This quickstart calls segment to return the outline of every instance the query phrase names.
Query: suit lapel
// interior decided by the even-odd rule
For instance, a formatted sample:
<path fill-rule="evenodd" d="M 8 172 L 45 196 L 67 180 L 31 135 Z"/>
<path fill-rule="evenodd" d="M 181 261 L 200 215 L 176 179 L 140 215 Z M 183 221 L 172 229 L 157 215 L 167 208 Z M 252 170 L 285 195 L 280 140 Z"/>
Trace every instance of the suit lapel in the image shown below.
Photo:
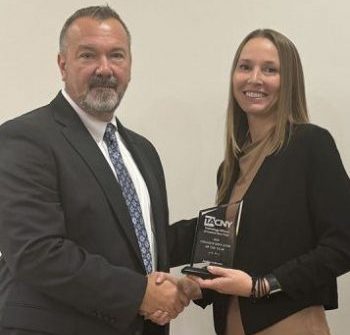
<path fill-rule="evenodd" d="M 168 218 L 164 216 L 165 209 L 164 203 L 166 195 L 162 191 L 158 180 L 159 176 L 156 176 L 154 163 L 149 155 L 146 154 L 150 150 L 146 150 L 144 144 L 139 143 L 131 137 L 119 121 L 118 122 L 118 129 L 130 152 L 146 183 L 151 203 L 151 208 L 153 216 L 153 224 L 158 253 L 158 261 L 162 268 L 167 266 L 167 262 L 166 257 L 164 260 L 164 255 L 167 255 L 166 244 L 166 232 L 165 230 L 168 223 Z"/>
<path fill-rule="evenodd" d="M 56 121 L 61 124 L 62 132 L 67 141 L 72 145 L 94 175 L 104 192 L 113 212 L 118 219 L 118 221 L 131 245 L 141 266 L 144 267 L 137 240 L 128 210 L 119 185 L 104 156 L 76 113 L 60 93 L 51 103 Z"/>

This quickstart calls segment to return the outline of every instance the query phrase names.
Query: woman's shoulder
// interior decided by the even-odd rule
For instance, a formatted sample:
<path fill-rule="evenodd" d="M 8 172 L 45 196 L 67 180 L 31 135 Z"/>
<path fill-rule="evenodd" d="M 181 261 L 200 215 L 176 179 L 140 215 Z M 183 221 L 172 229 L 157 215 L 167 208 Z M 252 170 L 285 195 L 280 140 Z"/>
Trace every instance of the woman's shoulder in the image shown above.
<path fill-rule="evenodd" d="M 308 123 L 309 124 L 302 124 L 294 125 L 288 142 L 287 147 L 291 144 L 290 148 L 295 148 L 293 149 L 305 154 L 308 160 L 317 159 L 325 159 L 330 156 L 339 155 L 337 147 L 334 139 L 328 130 L 317 125 Z"/>
<path fill-rule="evenodd" d="M 306 123 L 302 124 L 297 124 L 292 126 L 290 137 L 294 143 L 299 143 L 302 145 L 318 145 L 323 142 L 333 142 L 333 139 L 331 135 L 328 130 L 317 125 L 310 123 Z"/>
<path fill-rule="evenodd" d="M 328 130 L 317 125 L 310 123 L 303 123 L 301 124 L 296 124 L 292 126 L 292 135 L 299 136 L 307 138 L 311 138 L 315 137 L 320 136 L 330 135 Z"/>

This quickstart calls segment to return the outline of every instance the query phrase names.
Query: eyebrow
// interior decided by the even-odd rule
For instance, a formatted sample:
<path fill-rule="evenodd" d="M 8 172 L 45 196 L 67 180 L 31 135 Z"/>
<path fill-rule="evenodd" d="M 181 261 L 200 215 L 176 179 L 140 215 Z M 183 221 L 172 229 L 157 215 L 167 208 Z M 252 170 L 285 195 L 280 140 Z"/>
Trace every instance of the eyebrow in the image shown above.
<path fill-rule="evenodd" d="M 272 65 L 277 65 L 276 61 L 273 61 L 270 60 L 262 62 L 265 64 Z M 239 59 L 238 62 L 252 62 L 252 60 L 250 59 Z"/>
<path fill-rule="evenodd" d="M 80 44 L 78 47 L 78 49 L 84 49 L 93 51 L 97 49 L 96 48 L 94 45 L 86 44 Z M 122 47 L 115 47 L 110 50 L 115 51 L 122 51 L 126 52 L 126 49 Z"/>

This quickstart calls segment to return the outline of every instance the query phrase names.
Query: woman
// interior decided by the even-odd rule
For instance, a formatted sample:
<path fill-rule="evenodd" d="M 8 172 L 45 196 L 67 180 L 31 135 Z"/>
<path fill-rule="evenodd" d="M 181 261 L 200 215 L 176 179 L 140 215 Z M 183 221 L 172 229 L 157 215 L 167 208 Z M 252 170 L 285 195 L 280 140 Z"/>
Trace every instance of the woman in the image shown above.
<path fill-rule="evenodd" d="M 337 308 L 336 278 L 350 269 L 350 183 L 331 135 L 326 130 L 308 123 L 303 74 L 298 52 L 290 40 L 276 31 L 266 29 L 253 31 L 241 43 L 233 60 L 227 117 L 226 144 L 226 153 L 218 175 L 218 205 L 243 199 L 243 210 L 237 240 L 233 269 L 227 269 L 211 266 L 208 270 L 218 277 L 209 280 L 193 277 L 201 287 L 220 292 L 205 298 L 203 304 L 214 303 L 214 315 L 216 332 L 221 335 L 258 334 L 288 335 L 329 334 L 324 310 Z"/>

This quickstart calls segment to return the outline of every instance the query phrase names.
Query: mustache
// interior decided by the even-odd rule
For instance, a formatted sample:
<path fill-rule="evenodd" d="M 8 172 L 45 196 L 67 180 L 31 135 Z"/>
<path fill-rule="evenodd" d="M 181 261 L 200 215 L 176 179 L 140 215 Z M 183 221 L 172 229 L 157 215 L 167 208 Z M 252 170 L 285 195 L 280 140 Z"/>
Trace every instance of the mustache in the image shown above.
<path fill-rule="evenodd" d="M 113 76 L 106 77 L 98 76 L 93 76 L 89 81 L 89 87 L 90 89 L 98 87 L 97 88 L 105 87 L 103 88 L 116 88 L 118 84 L 118 83 L 117 79 Z"/>

